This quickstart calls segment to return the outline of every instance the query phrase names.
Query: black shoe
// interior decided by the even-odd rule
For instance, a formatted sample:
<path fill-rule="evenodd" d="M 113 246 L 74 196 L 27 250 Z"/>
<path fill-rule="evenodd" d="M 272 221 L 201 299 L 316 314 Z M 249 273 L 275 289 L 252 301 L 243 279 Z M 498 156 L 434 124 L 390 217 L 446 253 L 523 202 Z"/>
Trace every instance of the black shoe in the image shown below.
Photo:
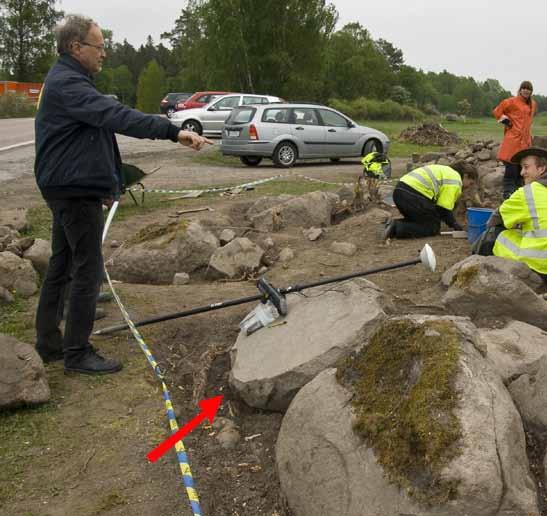
<path fill-rule="evenodd" d="M 396 232 L 396 220 L 392 220 L 387 223 L 383 233 L 383 240 L 387 240 L 394 237 Z"/>
<path fill-rule="evenodd" d="M 92 347 L 86 352 L 82 358 L 65 362 L 65 373 L 77 373 L 93 375 L 111 374 L 120 371 L 123 367 L 120 361 L 113 359 L 107 359 L 98 354 Z"/>
<path fill-rule="evenodd" d="M 64 359 L 64 354 L 62 350 L 44 351 L 41 350 L 37 348 L 37 351 L 39 355 L 44 363 L 50 363 L 62 360 Z"/>

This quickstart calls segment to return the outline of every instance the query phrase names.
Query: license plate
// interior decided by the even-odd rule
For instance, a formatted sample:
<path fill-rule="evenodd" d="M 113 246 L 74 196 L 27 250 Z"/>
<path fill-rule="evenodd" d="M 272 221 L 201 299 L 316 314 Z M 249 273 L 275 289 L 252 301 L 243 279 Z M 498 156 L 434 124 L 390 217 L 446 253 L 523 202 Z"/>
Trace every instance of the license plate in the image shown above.
<path fill-rule="evenodd" d="M 240 131 L 234 130 L 230 130 L 228 131 L 227 132 L 229 137 L 239 137 L 240 133 Z"/>

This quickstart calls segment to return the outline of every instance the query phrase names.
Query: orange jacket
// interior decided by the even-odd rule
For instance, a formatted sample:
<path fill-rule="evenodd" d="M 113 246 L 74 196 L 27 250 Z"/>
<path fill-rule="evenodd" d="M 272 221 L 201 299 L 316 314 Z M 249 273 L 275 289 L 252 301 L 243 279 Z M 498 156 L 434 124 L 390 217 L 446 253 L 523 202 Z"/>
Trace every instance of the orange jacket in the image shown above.
<path fill-rule="evenodd" d="M 509 162 L 515 153 L 531 146 L 532 140 L 531 129 L 533 118 L 537 110 L 537 104 L 532 98 L 531 105 L 527 104 L 520 95 L 503 100 L 493 111 L 494 118 L 499 119 L 503 115 L 507 116 L 512 123 L 512 127 L 505 126 L 504 137 L 497 156 L 499 160 Z"/>

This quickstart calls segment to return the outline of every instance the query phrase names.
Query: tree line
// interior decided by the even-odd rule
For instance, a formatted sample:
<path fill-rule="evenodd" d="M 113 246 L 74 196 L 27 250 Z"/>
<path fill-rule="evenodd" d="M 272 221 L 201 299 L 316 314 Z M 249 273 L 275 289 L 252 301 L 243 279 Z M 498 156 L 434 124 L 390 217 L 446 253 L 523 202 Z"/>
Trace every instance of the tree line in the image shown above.
<path fill-rule="evenodd" d="M 499 101 L 515 93 L 508 91 L 494 78 L 481 81 L 444 71 L 439 73 L 422 71 L 405 63 L 403 51 L 384 39 L 374 39 L 370 31 L 358 23 L 350 23 L 337 30 L 338 14 L 334 6 L 326 0 L 189 0 L 171 30 L 160 37 L 170 45 L 154 42 L 150 36 L 138 49 L 127 42 L 114 42 L 112 31 L 104 30 L 108 57 L 104 68 L 97 78 L 98 89 L 106 93 L 114 93 L 125 103 L 150 112 L 157 112 L 161 98 L 169 91 L 191 92 L 201 90 L 242 91 L 276 95 L 286 99 L 329 103 L 362 99 L 377 106 L 387 105 L 404 107 L 400 112 L 433 115 L 450 112 L 475 116 L 488 116 Z M 56 0 L 0 0 L 0 56 L 2 77 L 26 81 L 41 81 L 55 57 L 51 29 L 64 13 L 55 10 Z M 540 110 L 547 111 L 547 96 L 534 95 Z"/>

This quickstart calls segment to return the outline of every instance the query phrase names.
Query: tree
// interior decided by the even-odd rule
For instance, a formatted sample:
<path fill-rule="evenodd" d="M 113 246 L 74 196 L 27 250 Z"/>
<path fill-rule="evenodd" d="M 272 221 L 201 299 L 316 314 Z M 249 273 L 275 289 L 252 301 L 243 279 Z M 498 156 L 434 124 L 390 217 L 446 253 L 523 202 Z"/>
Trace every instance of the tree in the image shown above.
<path fill-rule="evenodd" d="M 135 93 L 136 89 L 134 85 L 134 80 L 130 71 L 125 64 L 113 69 L 112 82 L 112 90 L 123 104 L 134 105 L 135 99 Z"/>
<path fill-rule="evenodd" d="M 392 70 L 396 72 L 400 70 L 404 63 L 403 52 L 388 41 L 383 39 L 380 39 L 375 42 L 378 49 L 384 56 L 389 64 Z"/>
<path fill-rule="evenodd" d="M 467 99 L 463 99 L 457 102 L 457 108 L 458 114 L 466 116 L 467 115 L 471 112 L 471 104 Z"/>
<path fill-rule="evenodd" d="M 149 113 L 158 113 L 161 99 L 163 98 L 164 94 L 165 73 L 162 67 L 159 66 L 156 60 L 151 60 L 143 70 L 139 77 L 137 89 L 137 109 Z"/>
<path fill-rule="evenodd" d="M 55 57 L 55 41 L 53 29 L 57 22 L 63 16 L 62 12 L 55 9 L 55 0 L 0 0 L 0 59 L 3 69 L 9 77 L 17 81 L 39 82 L 43 79 Z"/>

